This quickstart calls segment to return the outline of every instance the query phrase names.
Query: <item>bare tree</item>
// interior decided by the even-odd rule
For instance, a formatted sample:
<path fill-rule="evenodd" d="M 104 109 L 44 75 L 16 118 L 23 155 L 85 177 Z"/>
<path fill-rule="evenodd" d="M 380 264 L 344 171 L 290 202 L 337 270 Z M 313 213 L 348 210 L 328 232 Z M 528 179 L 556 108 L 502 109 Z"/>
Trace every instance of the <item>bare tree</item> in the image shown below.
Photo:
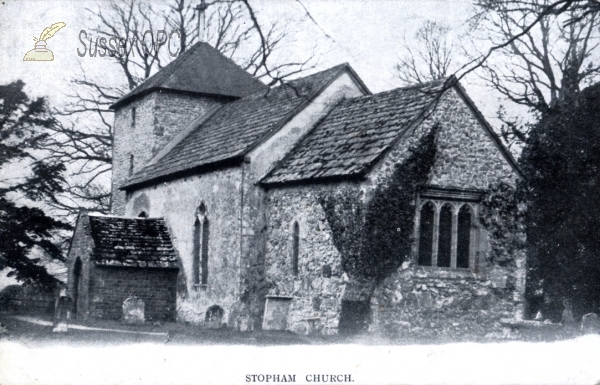
<path fill-rule="evenodd" d="M 582 84 L 593 81 L 600 71 L 600 64 L 594 61 L 594 52 L 598 46 L 599 35 L 597 14 L 593 12 L 584 15 L 582 9 L 572 8 L 560 14 L 544 13 L 552 3 L 550 0 L 532 0 L 513 2 L 501 2 L 493 0 L 478 0 L 476 4 L 480 11 L 473 21 L 473 28 L 487 32 L 480 37 L 495 46 L 499 46 L 506 41 L 510 43 L 497 51 L 495 58 L 482 63 L 482 77 L 495 89 L 512 102 L 529 108 L 538 113 L 546 113 L 558 103 L 573 96 L 578 93 Z M 533 27 L 525 31 L 534 21 L 538 21 Z"/>
<path fill-rule="evenodd" d="M 404 39 L 404 49 L 406 53 L 395 67 L 398 78 L 406 85 L 440 79 L 450 75 L 454 62 L 454 45 L 449 39 L 448 35 L 450 31 L 449 27 L 436 21 L 426 20 L 415 34 L 415 42 L 411 44 Z"/>
<path fill-rule="evenodd" d="M 197 14 L 190 0 L 172 0 L 164 4 L 130 0 L 126 3 L 113 1 L 87 11 L 99 25 L 90 31 L 90 36 L 80 36 L 86 43 L 89 55 L 103 54 L 111 59 L 122 79 L 122 84 L 107 84 L 104 78 L 86 76 L 85 72 L 72 80 L 73 87 L 67 105 L 55 112 L 62 116 L 61 123 L 53 127 L 40 148 L 47 151 L 47 159 L 66 164 L 70 173 L 67 189 L 53 205 L 67 213 L 73 213 L 82 206 L 104 213 L 109 211 L 113 137 L 112 112 L 108 107 L 172 60 L 174 52 L 182 53 L 198 40 Z M 291 26 L 265 22 L 260 26 L 253 8 L 244 0 L 217 0 L 207 4 L 206 38 L 208 43 L 239 64 L 246 70 L 269 85 L 277 84 L 291 76 L 312 68 L 317 64 L 313 55 L 299 62 L 281 62 L 276 60 L 276 53 L 291 41 Z M 179 47 L 155 44 L 162 37 L 146 35 L 146 30 L 155 32 L 160 30 L 171 32 L 176 29 L 179 40 Z M 110 49 L 109 39 L 116 38 L 125 43 L 115 49 L 122 49 L 122 54 Z"/>

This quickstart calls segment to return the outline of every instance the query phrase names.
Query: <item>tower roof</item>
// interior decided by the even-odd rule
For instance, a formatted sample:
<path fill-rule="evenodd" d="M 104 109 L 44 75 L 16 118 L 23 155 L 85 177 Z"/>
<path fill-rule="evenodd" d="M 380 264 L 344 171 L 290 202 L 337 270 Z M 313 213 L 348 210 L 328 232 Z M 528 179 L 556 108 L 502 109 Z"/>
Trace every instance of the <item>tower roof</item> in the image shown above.
<path fill-rule="evenodd" d="M 162 69 L 139 85 L 111 106 L 113 109 L 117 108 L 153 91 L 162 90 L 239 98 L 267 89 L 266 85 L 259 81 L 217 50 L 205 42 L 198 42 L 191 47 Z"/>

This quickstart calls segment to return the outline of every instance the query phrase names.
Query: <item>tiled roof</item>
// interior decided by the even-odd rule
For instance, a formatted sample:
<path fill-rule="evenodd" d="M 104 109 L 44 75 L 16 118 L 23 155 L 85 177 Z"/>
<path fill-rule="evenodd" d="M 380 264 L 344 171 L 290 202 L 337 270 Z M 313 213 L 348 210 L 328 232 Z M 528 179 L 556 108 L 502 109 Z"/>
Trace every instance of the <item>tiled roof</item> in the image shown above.
<path fill-rule="evenodd" d="M 89 215 L 90 229 L 94 244 L 93 258 L 98 265 L 115 266 L 177 268 L 177 260 L 174 248 L 164 218 L 131 218 Z"/>
<path fill-rule="evenodd" d="M 259 92 L 224 105 L 207 120 L 177 144 L 159 160 L 141 169 L 129 179 L 123 187 L 132 186 L 169 175 L 204 166 L 233 159 L 240 159 L 260 142 L 278 129 L 318 94 L 324 88 L 348 67 L 343 64 L 324 71 L 293 81 L 265 92 Z"/>
<path fill-rule="evenodd" d="M 427 109 L 442 92 L 447 79 L 437 81 L 346 100 L 337 105 L 282 161 L 283 162 L 263 179 L 264 184 L 275 184 L 295 181 L 364 175 L 374 164 L 401 136 L 411 123 L 420 118 Z"/>
<path fill-rule="evenodd" d="M 170 63 L 130 92 L 110 107 L 114 108 L 150 91 L 160 89 L 234 97 L 243 97 L 267 89 L 265 85 L 208 44 L 203 42 L 198 42 L 183 53 Z"/>

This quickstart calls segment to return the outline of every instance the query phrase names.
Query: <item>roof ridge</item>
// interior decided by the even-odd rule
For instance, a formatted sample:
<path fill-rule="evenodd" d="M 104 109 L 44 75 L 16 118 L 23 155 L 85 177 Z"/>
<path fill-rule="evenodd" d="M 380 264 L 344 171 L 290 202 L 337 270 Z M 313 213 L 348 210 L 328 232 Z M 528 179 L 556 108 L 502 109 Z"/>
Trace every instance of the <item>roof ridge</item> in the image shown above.
<path fill-rule="evenodd" d="M 115 104 L 122 100 L 125 100 L 129 95 L 134 93 L 137 89 L 141 87 L 146 83 L 152 80 L 161 79 L 163 78 L 168 79 L 166 70 L 171 69 L 175 70 L 175 69 L 179 68 L 184 61 L 188 60 L 192 53 L 195 49 L 196 44 L 195 44 L 166 65 L 166 66 L 161 68 L 155 73 L 149 77 L 145 79 L 121 98 Z M 172 70 L 169 77 L 173 75 Z"/>
<path fill-rule="evenodd" d="M 121 105 L 129 103 L 133 99 L 155 90 L 163 89 L 186 92 L 210 94 L 236 98 L 247 96 L 247 91 L 267 87 L 261 81 L 246 71 L 233 60 L 206 42 L 199 41 L 195 43 L 155 73 L 144 80 L 112 104 L 110 108 L 114 109 Z M 211 69 L 213 74 L 222 71 L 222 74 L 232 81 L 215 83 L 214 78 L 207 80 L 199 74 Z M 193 72 L 194 79 L 205 79 L 200 83 L 189 81 L 183 85 L 179 75 L 188 75 Z M 232 87 L 236 81 L 243 86 L 232 92 Z M 202 59 L 200 65 L 196 62 L 196 58 Z M 206 64 L 206 69 L 202 69 L 202 63 Z M 215 87 L 216 83 L 220 85 Z"/>
<path fill-rule="evenodd" d="M 351 100 L 363 98 L 374 97 L 388 94 L 399 91 L 406 91 L 415 90 L 433 85 L 437 83 L 441 83 L 445 84 L 448 80 L 452 79 L 452 75 L 446 78 L 434 80 L 423 83 L 419 83 L 395 88 L 368 95 L 359 96 L 355 98 L 349 99 L 347 100 Z"/>
<path fill-rule="evenodd" d="M 333 70 L 337 67 L 341 67 L 337 70 L 333 71 L 329 79 L 322 86 L 317 89 L 313 90 L 306 96 L 304 101 L 300 103 L 287 114 L 282 117 L 278 124 L 265 133 L 262 137 L 257 140 L 255 145 L 243 152 L 244 155 L 256 148 L 265 141 L 277 132 L 288 122 L 300 112 L 334 81 L 339 77 L 343 70 L 347 68 L 344 63 L 316 73 L 314 75 L 322 74 L 327 71 Z M 301 79 L 304 79 L 312 75 L 310 75 Z"/>
<path fill-rule="evenodd" d="M 159 220 L 164 221 L 164 217 L 131 217 L 125 216 L 111 215 L 95 213 L 88 213 L 87 216 L 90 217 L 104 218 L 123 219 L 146 220 Z"/>

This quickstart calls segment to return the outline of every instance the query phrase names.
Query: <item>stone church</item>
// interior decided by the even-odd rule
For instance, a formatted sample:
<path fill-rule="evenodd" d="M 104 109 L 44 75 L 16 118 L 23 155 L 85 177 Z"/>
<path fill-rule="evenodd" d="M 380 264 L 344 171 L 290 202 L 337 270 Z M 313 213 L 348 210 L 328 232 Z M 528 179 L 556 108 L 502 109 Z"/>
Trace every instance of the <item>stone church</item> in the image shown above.
<path fill-rule="evenodd" d="M 342 315 L 356 295 L 349 292 L 350 277 L 344 272 L 319 196 L 324 193 L 345 190 L 360 191 L 367 200 L 375 188 L 389 179 L 394 166 L 408 157 L 408 149 L 435 125 L 439 126 L 437 155 L 427 183 L 415 197 L 414 247 L 400 268 L 373 289 L 365 306 L 370 329 L 438 334 L 456 327 L 487 328 L 503 318 L 518 316 L 523 312 L 525 256 L 517 255 L 515 269 L 490 263 L 488 235 L 479 222 L 480 198 L 493 182 L 515 183 L 521 175 L 516 163 L 459 83 L 453 78 L 373 94 L 347 63 L 269 89 L 206 43 L 199 42 L 115 104 L 112 197 L 112 216 L 80 214 L 69 253 L 69 287 L 80 317 L 119 319 L 123 300 L 135 295 L 146 302 L 146 318 L 187 321 L 250 330 L 261 328 L 330 335 L 338 333 Z"/>

